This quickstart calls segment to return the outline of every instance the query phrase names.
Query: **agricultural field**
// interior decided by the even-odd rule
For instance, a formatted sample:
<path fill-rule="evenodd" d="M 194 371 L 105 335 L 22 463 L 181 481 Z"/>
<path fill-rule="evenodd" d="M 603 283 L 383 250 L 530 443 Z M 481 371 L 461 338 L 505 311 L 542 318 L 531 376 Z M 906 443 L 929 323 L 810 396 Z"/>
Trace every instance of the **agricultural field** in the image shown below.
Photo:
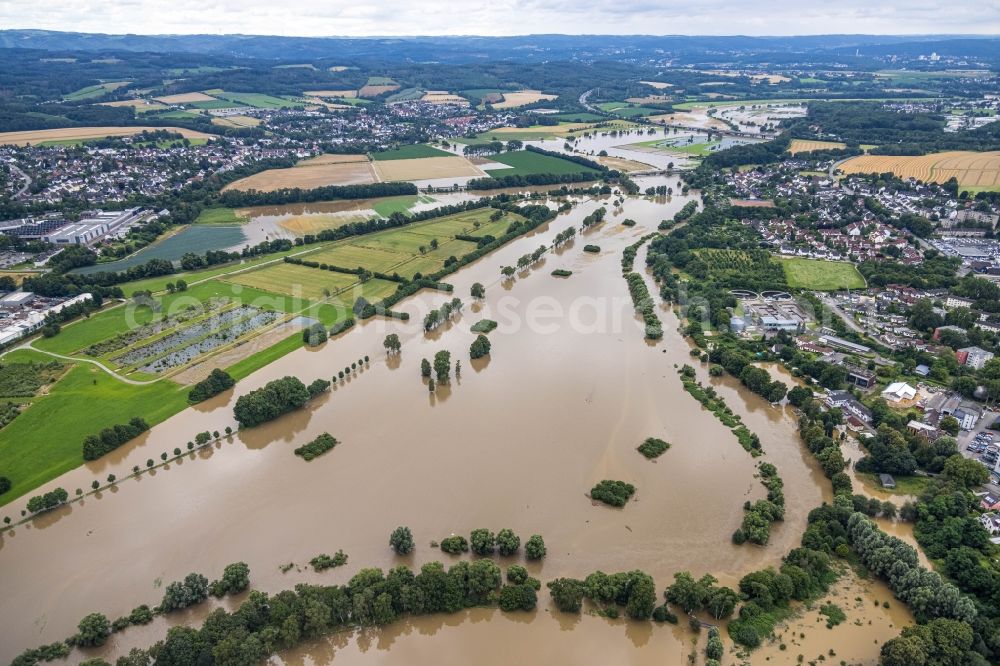
<path fill-rule="evenodd" d="M 515 151 L 502 153 L 491 158 L 495 162 L 507 165 L 511 168 L 489 170 L 488 175 L 496 177 L 515 175 L 520 176 L 543 173 L 551 174 L 590 173 L 598 174 L 596 170 L 590 168 L 571 161 L 529 151 Z"/>
<path fill-rule="evenodd" d="M 246 237 L 240 228 L 217 223 L 213 225 L 194 225 L 183 228 L 179 231 L 142 249 L 128 257 L 118 260 L 75 269 L 76 273 L 93 273 L 105 271 L 121 271 L 147 262 L 152 259 L 162 259 L 170 261 L 177 261 L 187 252 L 202 254 L 208 250 L 220 250 L 236 246 L 244 242 Z"/>
<path fill-rule="evenodd" d="M 204 208 L 196 219 L 193 224 L 210 224 L 233 225 L 244 224 L 250 220 L 247 216 L 239 214 L 235 209 L 222 207 Z"/>
<path fill-rule="evenodd" d="M 31 130 L 0 133 L 0 144 L 15 145 L 37 145 L 41 143 L 52 141 L 74 141 L 103 138 L 114 136 L 129 136 L 146 131 L 169 131 L 190 139 L 211 139 L 216 137 L 206 133 L 179 127 L 163 127 L 138 126 L 134 127 L 76 127 L 41 130 Z"/>
<path fill-rule="evenodd" d="M 220 99 L 227 100 L 238 104 L 261 109 L 269 109 L 292 108 L 304 106 L 301 102 L 292 101 L 285 99 L 261 93 L 227 92 L 221 92 L 216 96 Z"/>
<path fill-rule="evenodd" d="M 668 88 L 673 87 L 673 85 L 669 83 L 656 81 L 647 81 L 643 80 L 645 81 L 640 81 L 640 83 L 647 85 L 656 89 L 660 90 Z"/>
<path fill-rule="evenodd" d="M 348 99 L 357 97 L 358 91 L 353 89 L 344 89 L 342 90 L 316 90 L 304 91 L 304 95 L 312 97 L 329 98 L 339 98 Z"/>
<path fill-rule="evenodd" d="M 789 153 L 793 155 L 806 152 L 836 149 L 842 149 L 846 147 L 846 143 L 838 142 L 813 140 L 793 139 L 789 147 Z"/>
<path fill-rule="evenodd" d="M 447 103 L 460 104 L 468 104 L 470 101 L 458 95 L 451 94 L 445 91 L 426 91 L 420 101 L 435 104 L 443 104 Z"/>
<path fill-rule="evenodd" d="M 492 104 L 494 109 L 504 109 L 515 108 L 535 103 L 541 101 L 555 100 L 559 95 L 545 94 L 538 90 L 521 90 L 519 91 L 502 93 L 503 100 Z"/>
<path fill-rule="evenodd" d="M 471 143 L 481 143 L 496 140 L 502 141 L 513 140 L 534 140 L 550 138 L 565 138 L 576 132 L 586 131 L 593 127 L 593 123 L 581 122 L 561 123 L 557 125 L 537 125 L 526 127 L 503 127 L 490 130 L 482 133 L 476 138 L 479 140 Z M 468 139 L 460 137 L 455 140 L 469 144 Z"/>
<path fill-rule="evenodd" d="M 132 81 L 120 81 L 116 82 L 107 82 L 85 87 L 64 96 L 64 101 L 80 101 L 99 98 L 113 91 L 128 85 Z"/>
<path fill-rule="evenodd" d="M 408 145 L 392 150 L 385 151 L 372 154 L 372 158 L 376 161 L 385 161 L 450 156 L 454 154 L 423 144 Z"/>
<path fill-rule="evenodd" d="M 473 177 L 483 177 L 484 172 L 464 157 L 446 153 L 447 156 L 427 157 L 412 159 L 396 159 L 378 160 L 372 163 L 380 180 L 384 182 L 422 180 L 442 178 Z"/>
<path fill-rule="evenodd" d="M 866 287 L 866 282 L 853 263 L 801 258 L 778 258 L 785 273 L 788 285 L 793 288 L 821 291 L 832 291 L 842 289 L 862 289 Z"/>
<path fill-rule="evenodd" d="M 377 179 L 374 169 L 363 155 L 352 161 L 305 162 L 290 168 L 266 170 L 241 179 L 227 185 L 223 191 L 234 190 L 246 191 L 253 190 L 268 192 L 288 188 L 312 189 L 325 186 L 375 183 Z"/>
<path fill-rule="evenodd" d="M 226 276 L 221 279 L 227 282 L 250 287 L 271 293 L 295 296 L 310 300 L 321 300 L 355 284 L 358 280 L 355 275 L 323 270 L 287 263 L 277 263 L 262 268 Z"/>
<path fill-rule="evenodd" d="M 201 92 L 191 92 L 152 98 L 155 100 L 164 104 L 171 105 L 191 104 L 197 102 L 208 102 L 215 101 L 216 98 Z"/>
<path fill-rule="evenodd" d="M 358 92 L 359 97 L 373 98 L 388 92 L 391 92 L 399 89 L 400 85 L 390 78 L 386 77 L 372 76 Z"/>
<path fill-rule="evenodd" d="M 600 122 L 607 119 L 606 117 L 594 113 L 586 112 L 579 112 L 575 113 L 568 113 L 556 114 L 549 116 L 560 121 L 579 123 L 585 123 Z"/>
<path fill-rule="evenodd" d="M 165 110 L 167 106 L 160 103 L 142 99 L 130 99 L 108 102 L 102 102 L 98 105 L 113 107 L 129 107 L 134 108 L 136 113 L 146 113 Z"/>
<path fill-rule="evenodd" d="M 214 99 L 210 101 L 204 101 L 194 102 L 189 105 L 193 108 L 203 110 L 209 110 L 229 108 L 239 107 L 243 107 L 244 105 L 226 100 L 218 99 Z"/>
<path fill-rule="evenodd" d="M 653 166 L 642 162 L 625 158 L 609 156 L 598 157 L 598 161 L 603 165 L 609 168 L 625 172 L 643 171 L 653 169 Z"/>
<path fill-rule="evenodd" d="M 424 95 L 424 91 L 418 88 L 407 88 L 398 91 L 386 98 L 386 103 L 393 103 L 398 102 L 420 100 Z"/>
<path fill-rule="evenodd" d="M 986 152 L 958 151 L 948 151 L 919 156 L 891 156 L 865 155 L 854 157 L 840 165 L 840 169 L 847 174 L 860 173 L 880 173 L 891 172 L 902 178 L 913 178 L 926 182 L 944 183 L 953 177 L 957 179 L 960 189 L 974 191 L 1000 191 L 1000 151 Z"/>
<path fill-rule="evenodd" d="M 259 126 L 262 120 L 249 116 L 228 116 L 226 117 L 212 117 L 212 124 L 222 127 L 243 128 L 250 128 Z"/>
<path fill-rule="evenodd" d="M 632 118 L 633 117 L 641 117 L 654 115 L 662 113 L 664 109 L 659 109 L 635 105 L 628 102 L 605 102 L 597 105 L 600 109 L 619 116 Z"/>

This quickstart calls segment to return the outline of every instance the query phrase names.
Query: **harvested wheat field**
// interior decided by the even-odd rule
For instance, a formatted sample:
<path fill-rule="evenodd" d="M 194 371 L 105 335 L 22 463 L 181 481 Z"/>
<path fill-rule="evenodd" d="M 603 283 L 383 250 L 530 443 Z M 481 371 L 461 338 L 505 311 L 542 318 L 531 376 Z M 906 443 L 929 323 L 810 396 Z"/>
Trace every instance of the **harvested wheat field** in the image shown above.
<path fill-rule="evenodd" d="M 865 155 L 852 158 L 839 167 L 845 174 L 862 173 L 878 173 L 891 172 L 902 178 L 913 178 L 926 182 L 945 183 L 954 176 L 961 187 L 979 190 L 1000 190 L 1000 151 L 984 152 L 962 151 L 948 151 L 919 156 L 889 156 Z"/>
<path fill-rule="evenodd" d="M 376 84 L 372 85 L 364 85 L 358 92 L 358 96 L 365 98 L 372 98 L 388 92 L 395 91 L 401 87 L 397 84 Z"/>
<path fill-rule="evenodd" d="M 624 158 L 609 156 L 599 157 L 598 161 L 603 165 L 616 170 L 628 172 L 642 171 L 656 168 L 651 165 L 638 161 Z"/>
<path fill-rule="evenodd" d="M 329 98 L 356 98 L 358 94 L 358 90 L 351 89 L 349 90 L 318 90 L 306 91 L 302 94 L 312 97 Z"/>
<path fill-rule="evenodd" d="M 376 172 L 382 181 L 406 181 L 456 177 L 481 177 L 486 175 L 483 171 L 462 156 L 444 156 L 409 159 L 385 160 L 374 162 Z"/>
<path fill-rule="evenodd" d="M 626 99 L 625 101 L 630 103 L 639 105 L 648 104 L 655 104 L 669 102 L 672 98 L 667 95 L 648 95 L 641 97 L 631 97 Z"/>
<path fill-rule="evenodd" d="M 281 189 L 292 188 L 311 189 L 321 187 L 339 185 L 369 184 L 377 181 L 376 175 L 369 162 L 364 161 L 300 164 L 291 168 L 267 170 L 235 181 L 226 186 L 223 191 L 232 190 L 269 192 Z"/>
<path fill-rule="evenodd" d="M 201 92 L 184 93 L 159 97 L 153 99 L 166 104 L 185 104 L 198 102 L 215 101 L 217 99 Z"/>
<path fill-rule="evenodd" d="M 460 96 L 441 91 L 427 91 L 419 101 L 430 103 L 439 104 L 453 103 L 460 104 L 469 104 L 468 100 Z"/>
<path fill-rule="evenodd" d="M 327 164 L 340 164 L 347 163 L 368 162 L 369 158 L 363 154 L 323 154 L 297 162 L 296 167 L 304 167 Z"/>
<path fill-rule="evenodd" d="M 789 151 L 792 155 L 816 151 L 835 149 L 842 149 L 846 147 L 845 143 L 839 142 L 812 140 L 793 139 L 790 144 Z"/>
<path fill-rule="evenodd" d="M 673 87 L 671 83 L 652 81 L 641 81 L 639 82 L 657 89 L 664 89 L 668 88 Z"/>
<path fill-rule="evenodd" d="M 503 93 L 503 101 L 493 104 L 493 107 L 497 109 L 514 108 L 534 103 L 545 100 L 555 100 L 559 95 L 545 94 L 538 90 L 522 90 L 520 91 Z"/>
<path fill-rule="evenodd" d="M 165 109 L 166 105 L 142 99 L 129 99 L 116 101 L 98 103 L 102 106 L 117 107 L 130 107 L 134 108 L 138 111 L 145 112 Z"/>
<path fill-rule="evenodd" d="M 243 128 L 246 127 L 255 127 L 261 124 L 261 120 L 250 116 L 228 116 L 224 117 L 212 117 L 212 124 L 223 127 Z"/>
<path fill-rule="evenodd" d="M 116 127 L 78 127 L 8 132 L 0 133 L 0 145 L 33 145 L 50 141 L 65 141 L 95 139 L 116 136 L 129 136 L 146 131 L 166 131 L 178 134 L 186 138 L 195 139 L 213 139 L 217 136 L 193 130 L 177 127 L 154 127 L 148 126 Z"/>

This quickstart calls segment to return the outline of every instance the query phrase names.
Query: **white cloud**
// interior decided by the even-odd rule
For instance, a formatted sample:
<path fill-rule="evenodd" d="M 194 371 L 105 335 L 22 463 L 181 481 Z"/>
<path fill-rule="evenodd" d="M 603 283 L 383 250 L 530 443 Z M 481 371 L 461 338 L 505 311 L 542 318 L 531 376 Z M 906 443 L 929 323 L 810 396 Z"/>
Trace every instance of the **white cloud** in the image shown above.
<path fill-rule="evenodd" d="M 381 0 L 366 3 L 349 0 L 297 0 L 293 3 L 277 3 L 269 0 L 0 0 L 0 26 L 106 33 L 175 34 L 195 33 L 324 36 L 404 35 L 509 35 L 539 33 L 587 34 L 746 34 L 771 35 L 852 33 L 893 34 L 1000 33 L 1000 3 L 961 0 L 946 5 L 932 0 L 741 0 L 637 0 L 633 2 L 602 0 L 498 0 L 484 4 L 446 0 Z"/>

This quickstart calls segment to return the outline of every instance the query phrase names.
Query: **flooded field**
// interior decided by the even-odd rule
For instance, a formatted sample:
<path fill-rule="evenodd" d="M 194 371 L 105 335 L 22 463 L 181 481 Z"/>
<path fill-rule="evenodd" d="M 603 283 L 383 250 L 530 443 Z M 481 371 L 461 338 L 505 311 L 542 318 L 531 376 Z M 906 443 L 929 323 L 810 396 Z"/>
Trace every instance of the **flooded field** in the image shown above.
<path fill-rule="evenodd" d="M 128 476 L 132 467 L 183 445 L 198 432 L 236 426 L 232 410 L 236 397 L 284 375 L 328 379 L 350 362 L 368 354 L 372 362 L 299 411 L 225 439 L 167 466 L 55 511 L 0 536 L 1 660 L 8 660 L 25 648 L 70 636 L 81 617 L 95 610 L 117 618 L 141 603 L 158 604 L 166 584 L 196 570 L 212 579 L 231 561 L 248 562 L 253 588 L 273 593 L 301 582 L 344 582 L 362 567 L 458 560 L 430 547 L 428 542 L 481 527 L 544 535 L 549 556 L 527 567 L 539 579 L 638 569 L 652 574 L 661 592 L 676 572 L 711 573 L 730 586 L 751 569 L 773 565 L 800 540 L 808 511 L 829 497 L 829 484 L 799 442 L 790 410 L 772 407 L 728 378 L 710 380 L 748 427 L 760 435 L 768 460 L 777 465 L 785 484 L 786 520 L 775 525 L 768 546 L 732 545 L 730 537 L 743 518 L 743 502 L 764 496 L 751 459 L 728 429 L 683 391 L 675 367 L 692 361 L 671 310 L 661 307 L 665 338 L 646 342 L 621 275 L 621 251 L 681 209 L 687 198 L 630 199 L 615 209 L 608 199 L 582 201 L 572 210 L 447 278 L 467 306 L 455 321 L 425 335 L 421 317 L 453 295 L 422 292 L 393 307 L 411 314 L 410 322 L 369 320 L 318 348 L 300 349 L 255 372 L 231 390 L 161 423 L 135 441 L 38 489 L 89 487 L 95 478 Z M 512 615 L 481 609 L 445 616 L 416 618 L 381 630 L 341 634 L 281 656 L 285 663 L 509 663 L 681 663 L 693 646 L 688 628 L 558 614 L 543 591 L 536 613 Z M 113 657 L 161 638 L 171 624 L 199 622 L 211 610 L 213 602 L 113 635 L 108 644 L 85 655 Z M 608 218 L 509 281 L 501 281 L 499 271 L 605 204 Z M 463 363 L 461 375 L 431 395 L 419 375 L 420 360 L 444 348 Z M 593 505 L 586 494 L 596 480 L 622 479 L 637 486 L 636 497 L 621 510 Z M 470 326 L 482 318 L 497 320 L 491 357 L 469 362 Z M 307 464 L 291 451 L 326 431 L 342 442 L 329 453 Z M 411 556 L 395 557 L 386 542 L 397 524 L 411 527 L 418 547 Z M 342 549 L 351 557 L 347 566 L 317 574 L 305 563 L 315 555 Z M 651 435 L 673 444 L 654 464 L 634 450 Z M 387 359 L 381 343 L 388 332 L 401 336 L 402 353 Z M 856 638 L 858 654 L 874 660 L 877 650 L 866 635 Z M 468 292 L 475 281 L 486 285 L 486 299 L 472 303 Z M 897 633 L 884 622 L 872 630 L 881 642 Z M 821 644 L 835 634 L 808 626 Z M 18 499 L 3 511 L 16 516 L 24 504 Z M 566 280 L 549 275 L 557 267 L 573 272 Z M 887 599 L 883 592 L 858 592 L 865 598 Z M 582 252 L 584 243 L 601 246 L 598 254 Z M 771 659 L 792 662 L 794 650 Z M 290 561 L 299 565 L 284 574 L 278 568 Z M 503 566 L 522 558 L 497 558 Z M 698 379 L 710 381 L 703 365 Z"/>

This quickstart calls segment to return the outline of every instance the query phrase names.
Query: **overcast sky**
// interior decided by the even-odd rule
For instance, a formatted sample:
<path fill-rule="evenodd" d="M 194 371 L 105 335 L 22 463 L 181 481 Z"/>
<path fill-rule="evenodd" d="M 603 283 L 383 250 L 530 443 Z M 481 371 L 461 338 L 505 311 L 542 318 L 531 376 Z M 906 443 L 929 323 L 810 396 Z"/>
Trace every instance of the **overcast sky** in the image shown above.
<path fill-rule="evenodd" d="M 552 33 L 575 34 L 723 34 L 786 35 L 846 33 L 885 34 L 1000 33 L 1000 2 L 993 0 L 713 0 L 469 0 L 296 0 L 287 3 L 272 0 L 0 0 L 0 28 L 39 28 L 81 32 L 163 34 L 195 33 L 324 36 L 405 35 L 502 35 Z"/>

